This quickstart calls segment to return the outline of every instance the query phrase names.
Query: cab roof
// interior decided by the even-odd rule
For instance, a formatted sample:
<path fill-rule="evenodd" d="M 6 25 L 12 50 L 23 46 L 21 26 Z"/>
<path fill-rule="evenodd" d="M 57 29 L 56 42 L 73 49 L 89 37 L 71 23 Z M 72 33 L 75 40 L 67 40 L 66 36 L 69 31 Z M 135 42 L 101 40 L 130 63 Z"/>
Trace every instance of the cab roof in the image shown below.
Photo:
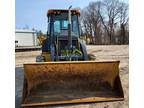
<path fill-rule="evenodd" d="M 48 16 L 51 14 L 61 13 L 68 12 L 68 10 L 66 9 L 49 9 L 47 13 L 47 17 Z M 80 15 L 80 10 L 78 9 L 72 9 L 71 12 L 76 14 L 79 15 Z"/>

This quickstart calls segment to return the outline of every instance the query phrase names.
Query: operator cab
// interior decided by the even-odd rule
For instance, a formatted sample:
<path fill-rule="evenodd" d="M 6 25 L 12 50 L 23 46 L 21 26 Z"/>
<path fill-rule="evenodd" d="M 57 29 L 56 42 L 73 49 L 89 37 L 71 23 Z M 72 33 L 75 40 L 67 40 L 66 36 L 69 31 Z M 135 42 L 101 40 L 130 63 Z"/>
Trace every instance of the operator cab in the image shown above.
<path fill-rule="evenodd" d="M 66 37 L 68 37 L 68 10 L 49 10 L 47 15 L 48 17 L 48 32 L 49 34 L 53 34 L 53 36 Z M 78 37 L 80 36 L 79 25 L 79 17 L 80 13 L 79 10 L 71 10 L 71 33 L 72 37 Z"/>
<path fill-rule="evenodd" d="M 48 10 L 48 15 L 47 13 L 48 21 L 48 33 L 47 38 L 44 42 L 43 46 L 42 47 L 42 51 L 45 52 L 49 52 L 51 53 L 52 61 L 58 60 L 62 61 L 63 59 L 64 61 L 67 60 L 71 59 L 72 60 L 83 60 L 84 58 L 83 53 L 82 46 L 79 41 L 80 33 L 80 27 L 79 21 L 80 11 L 78 10 L 71 10 L 71 13 L 69 17 L 69 10 L 54 10 L 50 9 L 52 10 Z M 71 21 L 71 25 L 70 23 Z"/>

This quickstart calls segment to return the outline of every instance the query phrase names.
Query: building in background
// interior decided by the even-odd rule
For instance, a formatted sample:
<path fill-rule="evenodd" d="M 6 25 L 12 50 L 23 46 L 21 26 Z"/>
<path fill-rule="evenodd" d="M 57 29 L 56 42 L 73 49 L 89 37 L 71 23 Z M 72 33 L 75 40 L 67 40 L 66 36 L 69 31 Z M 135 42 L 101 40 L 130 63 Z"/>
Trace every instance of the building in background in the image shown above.
<path fill-rule="evenodd" d="M 38 45 L 37 38 L 37 32 L 35 30 L 25 29 L 16 29 L 15 32 L 15 46 L 25 46 L 23 47 L 28 46 L 37 46 Z"/>

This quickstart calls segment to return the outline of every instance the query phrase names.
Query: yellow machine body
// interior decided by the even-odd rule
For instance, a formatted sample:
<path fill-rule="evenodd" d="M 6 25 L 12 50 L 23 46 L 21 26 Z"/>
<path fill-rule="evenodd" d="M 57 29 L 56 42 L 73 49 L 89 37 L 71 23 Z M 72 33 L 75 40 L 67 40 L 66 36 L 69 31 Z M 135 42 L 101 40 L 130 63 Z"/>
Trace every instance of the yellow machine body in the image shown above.
<path fill-rule="evenodd" d="M 44 61 L 47 62 L 51 61 L 50 54 L 50 52 L 42 52 L 42 56 L 44 57 Z"/>
<path fill-rule="evenodd" d="M 71 32 L 71 25 L 69 22 L 67 30 L 63 28 L 57 37 L 52 33 L 54 28 L 52 17 L 54 20 L 58 20 L 58 18 L 65 18 L 63 19 L 59 19 L 61 25 L 64 20 L 68 21 L 67 16 L 70 20 L 70 13 L 72 13 L 72 19 L 77 19 L 73 21 L 78 22 L 78 17 L 76 16 L 80 16 L 80 12 L 77 10 L 68 10 L 49 10 L 47 15 L 50 21 L 49 22 L 51 30 L 50 35 L 47 35 L 47 40 L 43 37 L 39 37 L 41 41 L 42 45 L 42 57 L 40 57 L 43 61 L 32 63 L 24 64 L 24 84 L 23 89 L 22 106 L 34 106 L 49 105 L 66 104 L 79 103 L 94 102 L 117 101 L 123 100 L 124 96 L 120 79 L 119 74 L 119 65 L 120 61 L 95 61 L 93 55 L 87 55 L 86 45 L 80 40 L 78 36 Z M 56 19 L 54 19 L 54 14 L 55 16 Z"/>

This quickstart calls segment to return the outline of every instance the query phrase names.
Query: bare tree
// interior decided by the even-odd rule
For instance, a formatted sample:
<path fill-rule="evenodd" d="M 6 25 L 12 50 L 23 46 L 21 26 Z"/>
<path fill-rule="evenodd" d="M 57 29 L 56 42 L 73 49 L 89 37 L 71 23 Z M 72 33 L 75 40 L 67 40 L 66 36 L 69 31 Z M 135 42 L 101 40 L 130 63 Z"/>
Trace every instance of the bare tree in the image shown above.
<path fill-rule="evenodd" d="M 82 12 L 81 18 L 82 24 L 81 24 L 83 28 L 84 32 L 84 33 L 86 36 L 86 43 L 88 39 L 88 38 L 90 38 L 92 44 L 93 42 L 93 38 L 91 37 L 91 39 L 90 36 L 93 36 L 92 35 L 92 26 L 91 21 L 89 15 L 87 11 L 87 8 L 85 8 Z"/>
<path fill-rule="evenodd" d="M 127 37 L 126 32 L 126 27 L 128 23 L 129 18 L 128 17 L 128 5 L 127 4 L 122 2 L 121 4 L 120 13 L 120 32 L 121 40 L 121 44 L 123 44 L 127 43 L 127 38 L 126 35 Z"/>
<path fill-rule="evenodd" d="M 123 44 L 128 42 L 128 30 L 126 30 L 128 26 L 128 6 L 127 4 L 122 2 L 123 1 L 115 0 L 105 0 L 101 1 L 91 2 L 87 7 L 82 10 L 82 19 L 83 31 L 87 38 L 86 39 L 90 37 L 91 35 L 92 39 L 91 39 L 93 44 L 117 44 L 118 37 L 120 40 L 120 43 Z M 121 33 L 118 33 L 119 31 Z M 118 34 L 120 35 L 118 36 L 117 34 Z"/>
<path fill-rule="evenodd" d="M 119 0 L 104 0 L 103 3 L 105 11 L 105 15 L 104 14 L 102 18 L 101 12 L 100 14 L 101 18 L 101 19 L 106 31 L 109 38 L 110 44 L 114 44 L 115 42 L 115 37 L 114 39 L 116 25 L 117 25 L 119 17 L 120 9 L 121 8 Z M 105 18 L 107 19 L 105 22 L 103 18 L 104 16 L 106 17 Z"/>
<path fill-rule="evenodd" d="M 101 42 L 101 34 L 100 36 L 101 26 L 100 17 L 98 13 L 99 9 L 100 9 L 99 2 L 92 2 L 88 5 L 89 6 L 85 8 L 83 12 L 83 24 L 85 28 L 85 32 L 87 32 L 87 34 L 91 35 L 93 42 L 93 43 L 98 44 L 102 43 Z M 89 34 L 88 32 L 89 30 Z"/>
<path fill-rule="evenodd" d="M 95 40 L 95 44 L 101 44 L 101 20 L 100 16 L 98 12 L 100 11 L 101 6 L 101 2 L 91 2 L 89 5 L 88 9 L 90 14 L 92 26 L 93 27 L 93 31 Z"/>

